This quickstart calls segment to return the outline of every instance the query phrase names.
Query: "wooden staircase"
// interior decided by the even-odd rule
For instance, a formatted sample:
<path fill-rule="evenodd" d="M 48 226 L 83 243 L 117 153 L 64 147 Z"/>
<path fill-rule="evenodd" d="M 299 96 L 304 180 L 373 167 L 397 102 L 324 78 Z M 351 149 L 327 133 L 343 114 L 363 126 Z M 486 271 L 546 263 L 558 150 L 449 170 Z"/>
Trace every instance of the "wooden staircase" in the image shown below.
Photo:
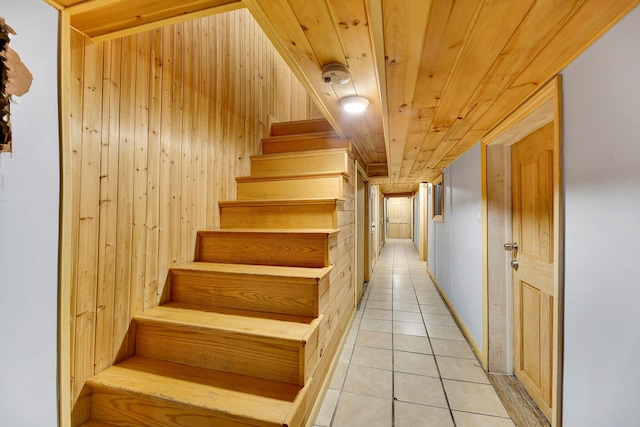
<path fill-rule="evenodd" d="M 83 426 L 301 426 L 306 423 L 355 307 L 353 284 L 353 161 L 350 142 L 337 138 L 325 120 L 273 124 L 270 137 L 263 139 L 263 155 L 252 157 L 251 177 L 238 177 L 238 201 L 220 202 L 221 230 L 198 232 L 195 262 L 171 268 L 169 276 L 170 302 L 134 316 L 135 354 L 91 378 L 88 383 L 92 390 L 91 417 Z"/>

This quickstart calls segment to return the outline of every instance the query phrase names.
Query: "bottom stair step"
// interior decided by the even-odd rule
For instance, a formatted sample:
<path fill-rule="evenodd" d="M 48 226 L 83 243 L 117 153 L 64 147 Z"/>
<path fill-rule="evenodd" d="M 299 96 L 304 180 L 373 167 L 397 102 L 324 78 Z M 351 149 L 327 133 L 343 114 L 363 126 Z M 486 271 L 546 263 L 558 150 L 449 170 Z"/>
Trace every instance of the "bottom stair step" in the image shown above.
<path fill-rule="evenodd" d="M 120 426 L 203 426 L 298 426 L 302 424 L 310 404 L 307 393 L 311 380 L 304 387 L 178 364 L 144 357 L 134 356 L 92 377 L 87 383 L 92 387 L 91 421 L 86 427 L 104 427 L 111 423 Z"/>

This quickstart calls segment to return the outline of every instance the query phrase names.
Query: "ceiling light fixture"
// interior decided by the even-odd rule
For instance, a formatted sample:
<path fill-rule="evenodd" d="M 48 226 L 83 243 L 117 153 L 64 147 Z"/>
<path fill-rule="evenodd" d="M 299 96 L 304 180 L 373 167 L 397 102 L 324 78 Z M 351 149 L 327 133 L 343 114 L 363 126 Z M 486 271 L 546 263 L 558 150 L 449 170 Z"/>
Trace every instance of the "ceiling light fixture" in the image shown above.
<path fill-rule="evenodd" d="M 352 96 L 344 98 L 339 102 L 344 110 L 350 113 L 361 113 L 367 108 L 369 104 L 369 100 L 363 97 L 357 96 Z"/>

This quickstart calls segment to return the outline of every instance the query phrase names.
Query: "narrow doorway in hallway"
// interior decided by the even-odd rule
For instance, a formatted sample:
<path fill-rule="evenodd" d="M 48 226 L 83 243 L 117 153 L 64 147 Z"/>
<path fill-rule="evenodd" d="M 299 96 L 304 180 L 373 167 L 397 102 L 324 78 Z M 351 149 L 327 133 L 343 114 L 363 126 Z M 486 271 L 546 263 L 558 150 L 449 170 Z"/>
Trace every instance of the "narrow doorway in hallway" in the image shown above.
<path fill-rule="evenodd" d="M 558 77 L 545 86 L 502 123 L 483 138 L 484 151 L 483 162 L 483 195 L 486 202 L 484 219 L 485 265 L 484 273 L 486 305 L 484 321 L 488 371 L 497 374 L 515 375 L 517 388 L 524 389 L 552 426 L 561 426 L 562 376 L 562 320 L 563 316 L 562 289 L 562 238 L 561 128 L 560 105 L 562 79 Z"/>
<path fill-rule="evenodd" d="M 358 311 L 315 424 L 319 427 L 418 427 L 514 427 L 512 421 L 426 271 L 426 263 L 419 260 L 418 251 L 410 239 L 389 239 L 386 244 L 375 267 L 361 307 Z"/>
<path fill-rule="evenodd" d="M 387 199 L 387 238 L 392 239 L 411 239 L 411 225 L 412 199 L 409 197 L 391 197 Z"/>
<path fill-rule="evenodd" d="M 512 237 L 514 242 L 518 242 L 518 248 L 513 248 L 514 318 L 514 373 L 548 419 L 551 419 L 553 367 L 553 306 L 555 297 L 553 275 L 554 261 L 553 238 L 553 124 L 551 123 L 516 143 L 512 148 Z"/>

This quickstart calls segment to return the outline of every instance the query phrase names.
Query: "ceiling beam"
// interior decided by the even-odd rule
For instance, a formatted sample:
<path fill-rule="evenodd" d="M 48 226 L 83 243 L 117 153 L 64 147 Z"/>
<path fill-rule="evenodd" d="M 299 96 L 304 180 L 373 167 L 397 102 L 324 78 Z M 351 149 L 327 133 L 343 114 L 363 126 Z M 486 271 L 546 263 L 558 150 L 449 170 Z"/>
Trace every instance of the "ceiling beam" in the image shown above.
<path fill-rule="evenodd" d="M 129 0 L 90 0 L 74 4 L 61 9 L 70 15 L 71 26 L 95 42 L 99 42 L 126 36 L 172 24 L 183 22 L 238 9 L 244 7 L 240 0 L 189 0 L 178 2 L 171 0 L 156 0 L 152 2 L 137 2 Z M 58 2 L 58 6 L 63 7 L 59 2 L 49 1 L 50 5 Z"/>
<path fill-rule="evenodd" d="M 391 149 L 389 133 L 388 102 L 387 91 L 385 46 L 384 45 L 384 26 L 382 0 L 369 0 L 365 2 L 366 4 L 366 9 L 368 20 L 368 27 L 372 51 L 375 76 L 378 88 L 378 92 L 381 111 L 381 121 L 383 129 L 385 152 L 385 158 L 387 165 L 387 176 L 390 175 L 389 165 L 390 153 Z"/>

